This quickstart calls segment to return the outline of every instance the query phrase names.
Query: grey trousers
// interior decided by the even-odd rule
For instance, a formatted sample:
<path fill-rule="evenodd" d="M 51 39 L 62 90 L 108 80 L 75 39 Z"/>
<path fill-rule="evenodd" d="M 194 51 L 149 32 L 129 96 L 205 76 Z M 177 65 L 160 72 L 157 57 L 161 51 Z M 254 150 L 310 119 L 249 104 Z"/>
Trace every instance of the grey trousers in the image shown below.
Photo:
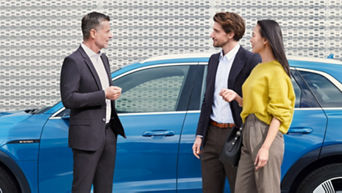
<path fill-rule="evenodd" d="M 224 129 L 213 126 L 210 125 L 208 129 L 207 141 L 201 152 L 201 157 L 202 179 L 202 185 L 203 193 L 224 193 L 224 188 L 226 177 L 227 176 L 229 182 L 231 193 L 234 193 L 234 188 L 237 168 L 232 165 L 228 164 L 224 164 L 218 159 L 223 147 L 224 143 L 232 129 L 230 128 L 224 128 Z"/>
<path fill-rule="evenodd" d="M 262 168 L 255 172 L 254 162 L 257 154 L 265 139 L 266 138 L 269 126 L 263 122 L 257 119 L 257 118 L 254 114 L 250 114 L 247 118 L 243 127 L 243 145 L 241 151 L 241 155 L 238 167 L 235 191 L 237 193 L 281 193 L 280 187 L 281 167 L 284 151 L 284 143 L 283 134 L 279 132 L 273 142 L 269 150 L 269 159 L 266 165 Z"/>

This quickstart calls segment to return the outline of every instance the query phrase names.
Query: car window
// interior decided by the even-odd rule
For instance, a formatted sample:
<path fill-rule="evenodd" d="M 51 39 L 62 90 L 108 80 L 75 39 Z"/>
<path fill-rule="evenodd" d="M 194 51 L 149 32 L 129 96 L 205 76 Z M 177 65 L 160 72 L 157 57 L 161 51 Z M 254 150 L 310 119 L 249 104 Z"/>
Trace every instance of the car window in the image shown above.
<path fill-rule="evenodd" d="M 295 105 L 296 109 L 298 107 L 300 107 L 300 103 L 302 96 L 302 92 L 298 84 L 293 77 L 292 75 L 291 78 L 291 79 L 293 86 L 296 98 Z M 201 96 L 200 105 L 201 107 L 202 103 L 204 97 L 206 84 L 205 85 L 205 81 L 203 81 L 201 90 Z M 206 80 L 207 71 L 207 67 L 206 65 L 204 71 L 203 76 L 203 80 Z"/>
<path fill-rule="evenodd" d="M 322 75 L 317 73 L 304 71 L 299 71 L 303 78 L 305 80 L 317 99 L 320 104 L 324 107 L 342 107 L 342 92 L 328 79 Z"/>
<path fill-rule="evenodd" d="M 114 81 L 113 84 L 122 88 L 122 95 L 116 102 L 116 108 L 117 112 L 122 113 L 156 112 L 176 111 L 177 109 L 183 87 L 189 70 L 189 66 L 185 66 L 167 66 L 150 68 L 134 72 L 126 75 Z"/>
<path fill-rule="evenodd" d="M 202 94 L 201 94 L 203 90 L 202 86 L 204 81 L 203 80 L 205 68 L 206 66 L 203 64 L 199 65 L 195 65 L 191 66 L 190 71 L 188 77 L 187 84 L 185 90 L 182 92 L 186 92 L 189 93 L 190 97 L 190 99 L 186 108 L 188 110 L 200 110 L 200 105 L 202 100 Z"/>
<path fill-rule="evenodd" d="M 202 106 L 203 101 L 205 93 L 206 87 L 206 82 L 207 70 L 208 66 L 206 65 L 204 70 L 201 88 L 201 95 L 200 106 Z"/>
<path fill-rule="evenodd" d="M 310 90 L 308 86 L 305 82 L 300 74 L 300 73 L 297 72 L 297 70 L 291 69 L 291 78 L 293 85 L 294 90 L 296 98 L 295 105 L 296 108 L 315 108 L 320 107 L 320 106 L 316 99 Z"/>
<path fill-rule="evenodd" d="M 292 75 L 291 78 L 291 79 L 293 87 L 295 94 L 295 108 L 301 107 L 300 106 L 300 101 L 302 94 L 302 92 L 300 88 L 297 83 L 293 77 Z"/>

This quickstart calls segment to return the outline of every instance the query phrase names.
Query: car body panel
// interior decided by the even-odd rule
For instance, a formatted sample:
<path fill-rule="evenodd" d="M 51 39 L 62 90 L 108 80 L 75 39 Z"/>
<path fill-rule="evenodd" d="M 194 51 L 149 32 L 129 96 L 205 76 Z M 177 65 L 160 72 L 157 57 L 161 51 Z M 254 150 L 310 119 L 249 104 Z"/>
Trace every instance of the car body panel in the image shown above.
<path fill-rule="evenodd" d="M 325 62 L 318 62 L 320 61 L 315 62 L 307 61 L 303 61 L 289 60 L 290 63 L 292 67 L 298 67 L 308 69 L 316 70 L 321 71 L 327 73 L 331 75 L 335 78 L 340 82 L 342 82 L 342 75 L 341 77 L 342 69 L 342 64 L 339 64 L 342 62 L 338 62 L 334 63 L 336 61 L 332 60 L 329 62 L 333 62 L 331 63 L 327 63 L 329 60 Z"/>
<path fill-rule="evenodd" d="M 284 176 L 291 167 L 294 164 L 304 155 L 317 149 L 320 149 L 322 145 L 325 133 L 326 123 L 327 125 L 327 119 L 324 113 L 321 109 L 305 109 L 307 110 L 296 109 L 294 114 L 294 118 L 290 127 L 288 134 L 284 135 L 285 146 L 285 150 L 283 162 L 282 167 L 282 179 Z M 316 154 L 317 158 L 318 158 L 319 154 Z"/>
<path fill-rule="evenodd" d="M 195 132 L 200 113 L 199 109 L 204 86 L 205 74 L 203 67 L 196 67 L 208 62 L 210 54 L 204 54 L 195 56 L 179 57 L 170 56 L 150 59 L 120 68 L 111 74 L 115 84 L 118 78 L 123 77 L 133 72 L 156 67 L 189 65 L 189 76 L 185 81 L 195 81 L 181 88 L 182 106 L 181 110 L 158 112 L 118 113 L 126 132 L 127 138 L 117 137 L 117 153 L 114 182 L 114 192 L 127 193 L 141 193 L 145 192 L 164 193 L 178 192 L 183 193 L 201 193 L 201 172 L 200 161 L 193 156 L 191 147 L 195 138 Z M 15 162 L 23 173 L 30 187 L 31 193 L 70 193 L 72 180 L 72 153 L 67 141 L 69 119 L 68 114 L 59 114 L 65 110 L 61 102 L 60 102 L 38 114 L 22 112 L 0 113 L 0 151 Z M 312 159 L 320 159 L 320 154 L 322 147 L 331 147 L 342 144 L 342 135 L 341 128 L 342 108 L 322 108 L 318 106 L 313 107 L 296 107 L 293 121 L 289 133 L 284 136 L 285 142 L 285 151 L 282 169 L 282 178 L 304 157 L 309 154 Z M 289 60 L 293 72 L 302 69 L 312 70 L 326 73 L 342 83 L 342 66 L 340 62 L 330 65 L 331 60 L 324 60 L 298 59 L 294 57 Z M 305 81 L 298 81 L 304 87 Z M 225 193 L 230 192 L 226 186 Z M 312 95 L 307 90 L 307 95 Z M 330 148 L 328 152 L 334 152 Z M 317 101 L 308 104 L 315 104 Z M 315 100 L 313 96 L 310 100 Z M 300 79 L 300 75 L 296 79 Z"/>
<path fill-rule="evenodd" d="M 39 165 L 39 192 L 66 193 L 71 191 L 72 178 L 73 170 L 72 166 L 73 162 L 72 157 L 72 152 L 68 145 L 68 130 L 69 118 L 56 117 L 48 120 L 43 130 L 42 135 L 40 142 Z"/>
<path fill-rule="evenodd" d="M 126 138 L 128 139 L 118 138 L 117 149 L 117 156 L 116 160 L 114 192 L 129 192 L 133 193 L 144 192 L 176 192 L 176 184 L 177 180 L 176 176 L 177 172 L 177 164 L 178 144 L 185 116 L 185 112 L 181 112 L 179 113 L 142 114 L 131 115 L 129 114 L 119 116 L 125 128 L 126 135 L 130 137 Z"/>
<path fill-rule="evenodd" d="M 327 125 L 327 129 L 324 142 L 324 146 L 327 146 L 335 144 L 342 144 L 342 129 L 341 125 L 342 115 L 342 108 L 338 108 L 334 109 L 335 108 L 328 109 L 330 108 L 325 108 L 324 110 L 329 120 Z"/>

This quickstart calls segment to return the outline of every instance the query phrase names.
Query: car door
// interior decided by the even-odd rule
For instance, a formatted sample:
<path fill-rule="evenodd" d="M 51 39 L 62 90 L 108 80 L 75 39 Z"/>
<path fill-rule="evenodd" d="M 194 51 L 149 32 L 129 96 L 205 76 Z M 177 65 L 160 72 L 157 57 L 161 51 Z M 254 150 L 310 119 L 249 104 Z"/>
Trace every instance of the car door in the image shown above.
<path fill-rule="evenodd" d="M 190 94 L 192 90 L 191 83 L 194 73 L 193 69 L 197 65 L 176 63 L 145 67 L 131 71 L 120 77 L 114 80 L 113 84 L 122 88 L 122 95 L 116 102 L 116 108 L 126 133 L 128 139 L 118 138 L 116 164 L 114 182 L 114 192 L 126 193 L 145 192 L 151 192 L 166 193 L 176 192 L 177 186 L 177 159 L 179 147 L 179 142 Z"/>
<path fill-rule="evenodd" d="M 324 112 L 315 97 L 310 90 L 308 86 L 300 74 L 294 67 L 291 71 L 291 78 L 293 85 L 296 97 L 295 110 L 292 123 L 288 132 L 284 137 L 285 145 L 285 150 L 283 162 L 282 167 L 282 177 L 284 177 L 289 169 L 295 163 L 305 155 L 310 152 L 312 157 L 315 159 L 317 159 L 319 155 L 319 151 L 322 146 L 326 129 L 327 118 Z"/>
<path fill-rule="evenodd" d="M 297 74 L 292 68 L 292 77 L 291 77 L 295 91 L 296 97 L 296 102 L 295 113 L 291 127 L 288 134 L 285 137 L 285 150 L 284 159 L 282 167 L 282 175 L 286 174 L 286 172 L 292 165 L 295 162 L 303 155 L 311 151 L 316 148 L 320 148 L 322 144 L 325 130 L 325 125 L 327 121 L 326 116 L 313 95 L 299 74 Z M 195 158 L 192 153 L 192 146 L 195 138 L 195 134 L 200 112 L 200 105 L 195 109 L 188 112 L 184 125 L 180 146 L 179 167 L 179 173 L 178 188 L 179 192 L 190 193 L 198 193 L 202 192 L 201 185 L 201 170 L 200 161 Z M 203 98 L 203 94 L 205 83 L 203 78 L 201 98 Z M 229 192 L 229 187 L 226 181 L 225 192 Z M 204 71 L 204 76 L 207 74 Z"/>
<path fill-rule="evenodd" d="M 194 89 L 191 96 L 191 100 L 189 102 L 189 106 L 185 120 L 180 141 L 179 153 L 178 162 L 178 178 L 177 185 L 178 193 L 202 193 L 202 186 L 201 169 L 200 160 L 195 157 L 192 152 L 192 146 L 195 139 L 195 135 L 198 122 L 200 114 L 200 109 L 204 94 L 205 88 L 205 81 L 207 66 L 207 62 L 205 63 L 200 63 L 198 71 L 196 80 L 193 84 Z"/>
<path fill-rule="evenodd" d="M 41 135 L 38 166 L 38 180 L 39 192 L 60 193 L 68 193 L 71 191 L 73 168 L 73 158 L 71 149 L 68 146 L 68 136 L 69 118 L 70 110 L 63 107 L 62 103 L 58 103 L 54 108 L 58 109 L 49 119 L 44 126 Z"/>
<path fill-rule="evenodd" d="M 156 192 L 160 193 L 165 192 L 176 192 L 177 170 L 177 161 L 179 140 L 191 91 L 192 91 L 191 84 L 195 71 L 191 70 L 196 67 L 196 63 L 192 63 L 183 64 L 177 63 L 137 68 L 126 72 L 114 80 L 114 85 L 122 87 L 122 94 L 119 100 L 116 101 L 116 108 L 125 130 L 127 139 L 118 136 L 116 164 L 114 180 L 114 192 L 130 193 L 139 192 Z M 47 122 L 42 133 L 40 144 L 39 163 L 39 186 L 40 192 L 61 193 L 65 193 L 70 192 L 72 180 L 72 153 L 70 148 L 68 148 L 68 139 L 69 111 L 60 104 L 60 108 Z"/>
<path fill-rule="evenodd" d="M 201 171 L 200 160 L 195 157 L 192 152 L 192 147 L 195 137 L 195 135 L 200 113 L 200 108 L 204 93 L 205 89 L 205 83 L 206 69 L 206 63 L 200 63 L 197 69 L 196 76 L 192 84 L 192 88 L 193 88 L 184 124 L 180 141 L 178 161 L 177 178 L 177 187 L 178 193 L 202 193 L 202 186 Z"/>
<path fill-rule="evenodd" d="M 303 78 L 323 109 L 328 119 L 324 142 L 323 146 L 320 152 L 319 159 L 320 165 L 316 165 L 304 179 L 300 186 L 303 187 L 300 191 L 315 192 L 342 192 L 342 180 L 341 159 L 338 158 L 342 155 L 342 149 L 341 151 L 342 143 L 341 123 L 342 117 L 342 85 L 338 77 L 341 67 L 336 65 L 327 70 L 326 68 L 311 70 L 313 69 L 298 69 L 298 71 Z M 324 68 L 328 66 L 328 64 L 324 64 Z M 331 76 L 335 74 L 335 77 Z"/>
<path fill-rule="evenodd" d="M 342 84 L 337 80 L 329 74 L 321 71 L 305 69 L 300 69 L 298 71 L 306 82 L 308 86 L 311 90 L 318 101 L 324 110 L 328 118 L 327 129 L 325 138 L 325 142 L 324 142 L 326 146 L 338 144 L 342 143 L 341 123 L 342 115 Z"/>

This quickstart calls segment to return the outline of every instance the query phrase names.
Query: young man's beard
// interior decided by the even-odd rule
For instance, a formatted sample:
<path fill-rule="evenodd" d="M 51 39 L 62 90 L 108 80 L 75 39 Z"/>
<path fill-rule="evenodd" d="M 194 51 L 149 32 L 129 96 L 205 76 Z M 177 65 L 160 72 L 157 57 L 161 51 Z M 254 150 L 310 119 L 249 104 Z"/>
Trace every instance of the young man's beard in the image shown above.
<path fill-rule="evenodd" d="M 224 42 L 220 42 L 216 41 L 217 42 L 213 41 L 213 47 L 218 48 L 222 47 L 228 43 L 228 41 Z"/>

